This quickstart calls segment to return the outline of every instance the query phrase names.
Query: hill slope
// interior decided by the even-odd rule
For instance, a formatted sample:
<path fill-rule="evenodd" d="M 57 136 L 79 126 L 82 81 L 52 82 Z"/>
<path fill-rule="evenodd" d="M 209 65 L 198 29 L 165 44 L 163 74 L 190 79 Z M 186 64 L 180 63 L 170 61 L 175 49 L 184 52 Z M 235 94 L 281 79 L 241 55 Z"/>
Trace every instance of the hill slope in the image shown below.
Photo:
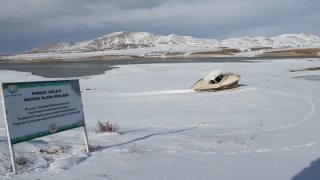
<path fill-rule="evenodd" d="M 192 46 L 201 45 L 207 45 L 219 47 L 271 47 L 290 46 L 292 47 L 309 46 L 317 44 L 320 44 L 320 37 L 318 36 L 307 33 L 295 34 L 286 34 L 275 37 L 270 38 L 262 36 L 251 36 L 236 38 L 232 38 L 223 40 L 211 39 L 201 39 L 189 36 L 180 36 L 173 34 L 166 36 L 157 35 L 145 32 L 113 32 L 115 33 L 108 34 L 92 40 L 76 43 L 63 43 L 42 45 L 26 52 L 28 53 L 59 52 L 72 51 L 91 51 L 112 50 L 127 49 L 149 47 L 161 46 L 186 45 Z"/>

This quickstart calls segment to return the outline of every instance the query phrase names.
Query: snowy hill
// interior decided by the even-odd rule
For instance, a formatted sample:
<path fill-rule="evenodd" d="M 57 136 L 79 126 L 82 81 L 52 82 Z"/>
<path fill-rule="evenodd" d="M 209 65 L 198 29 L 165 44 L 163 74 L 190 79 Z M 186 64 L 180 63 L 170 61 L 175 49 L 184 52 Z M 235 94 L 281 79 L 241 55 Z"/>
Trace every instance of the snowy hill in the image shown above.
<path fill-rule="evenodd" d="M 250 47 L 259 46 L 277 47 L 282 46 L 290 46 L 294 47 L 301 46 L 308 46 L 320 43 L 320 36 L 313 35 L 308 33 L 303 33 L 299 34 L 286 34 L 270 38 L 262 36 L 255 36 L 257 37 L 251 36 L 236 38 L 232 38 L 224 40 L 221 41 L 221 45 L 226 46 L 252 46 Z"/>
<path fill-rule="evenodd" d="M 47 45 L 43 45 L 28 51 L 29 53 L 44 52 L 50 52 L 73 51 L 91 51 L 111 49 L 123 49 L 144 47 L 148 47 L 168 45 L 218 45 L 218 40 L 210 39 L 200 39 L 188 36 L 180 36 L 172 34 L 167 36 L 154 35 L 150 33 L 144 32 L 115 32 L 89 41 L 81 42 L 75 44 L 67 43 L 62 43 Z"/>
<path fill-rule="evenodd" d="M 43 45 L 26 52 L 29 53 L 54 52 L 75 51 L 90 51 L 113 50 L 126 49 L 161 46 L 184 45 L 209 45 L 219 47 L 253 47 L 262 46 L 269 47 L 290 46 L 294 47 L 303 46 L 308 46 L 318 44 L 320 44 L 320 37 L 318 36 L 307 33 L 297 34 L 286 34 L 275 37 L 270 38 L 261 36 L 251 36 L 236 38 L 232 38 L 224 40 L 210 39 L 201 39 L 193 37 L 187 36 L 181 36 L 173 34 L 166 36 L 157 35 L 145 32 L 115 32 L 92 40 L 76 43 L 62 43 L 47 45 Z"/>
<path fill-rule="evenodd" d="M 320 36 L 313 35 L 309 33 L 302 33 L 300 34 L 286 34 L 271 38 L 274 43 L 274 45 L 308 45 L 319 44 L 320 40 Z"/>

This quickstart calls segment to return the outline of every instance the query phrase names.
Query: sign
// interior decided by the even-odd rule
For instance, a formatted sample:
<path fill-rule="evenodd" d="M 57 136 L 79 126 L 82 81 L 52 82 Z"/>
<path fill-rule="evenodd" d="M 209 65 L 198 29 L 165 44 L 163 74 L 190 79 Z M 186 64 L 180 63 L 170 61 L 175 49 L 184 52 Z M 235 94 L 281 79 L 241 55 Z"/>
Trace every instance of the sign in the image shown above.
<path fill-rule="evenodd" d="M 82 103 L 79 82 L 79 80 L 62 80 L 60 81 L 23 82 L 17 83 L 2 83 L 2 92 L 4 109 L 9 143 L 11 145 L 36 138 L 75 128 L 84 127 L 86 144 L 87 146 L 87 137 L 85 127 L 85 123 Z"/>

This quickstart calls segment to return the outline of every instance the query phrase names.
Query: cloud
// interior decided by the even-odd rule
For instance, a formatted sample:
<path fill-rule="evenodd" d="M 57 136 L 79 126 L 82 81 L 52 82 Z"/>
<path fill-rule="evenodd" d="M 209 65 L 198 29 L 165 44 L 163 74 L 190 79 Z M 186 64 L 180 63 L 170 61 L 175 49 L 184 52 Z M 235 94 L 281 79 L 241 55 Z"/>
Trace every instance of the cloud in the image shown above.
<path fill-rule="evenodd" d="M 0 50 L 6 48 L 19 48 L 16 42 L 24 40 L 23 44 L 28 44 L 33 47 L 43 44 L 65 41 L 72 41 L 77 42 L 91 39 L 116 31 L 143 31 L 163 35 L 173 34 L 194 36 L 201 38 L 214 38 L 219 39 L 251 35 L 274 36 L 286 33 L 295 33 L 308 32 L 316 34 L 319 33 L 319 25 L 320 15 L 319 11 L 320 5 L 320 0 L 284 0 L 280 1 L 276 0 L 261 1 L 253 0 L 176 0 L 119 0 L 115 1 L 105 0 L 96 0 L 92 1 L 82 0 L 54 0 L 56 1 L 20 0 L 10 1 L 4 0 L 0 0 L 0 24 L 1 28 L 0 39 Z M 20 49 L 26 48 L 25 45 L 21 45 Z"/>
<path fill-rule="evenodd" d="M 154 8 L 161 5 L 162 4 L 166 2 L 167 1 L 161 0 L 154 0 L 150 1 L 142 0 L 129 0 L 131 1 L 125 0 L 116 0 L 118 1 L 114 1 L 117 5 L 119 8 L 124 9 L 141 9 L 150 8 Z"/>

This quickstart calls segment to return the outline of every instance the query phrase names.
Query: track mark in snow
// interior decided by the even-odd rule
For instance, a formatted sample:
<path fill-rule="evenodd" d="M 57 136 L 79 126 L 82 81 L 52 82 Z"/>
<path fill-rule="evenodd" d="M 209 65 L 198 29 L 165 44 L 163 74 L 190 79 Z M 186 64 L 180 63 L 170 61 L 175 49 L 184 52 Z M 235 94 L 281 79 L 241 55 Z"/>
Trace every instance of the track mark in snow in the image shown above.
<path fill-rule="evenodd" d="M 238 153 L 236 152 L 230 152 L 226 153 L 223 154 L 227 155 L 236 155 Z"/>
<path fill-rule="evenodd" d="M 243 150 L 245 151 L 240 151 L 240 153 L 249 153 L 253 151 L 250 150 Z"/>
<path fill-rule="evenodd" d="M 165 151 L 163 152 L 170 153 L 176 153 L 176 151 Z"/>
<path fill-rule="evenodd" d="M 189 93 L 193 93 L 197 92 L 191 89 L 183 89 L 181 90 L 174 90 L 158 91 L 143 92 L 135 93 L 121 93 L 118 95 L 127 96 L 135 97 L 138 96 L 152 95 L 156 95 L 173 94 L 182 94 Z"/>
<path fill-rule="evenodd" d="M 260 150 L 255 150 L 257 151 L 255 152 L 264 153 L 272 150 L 270 149 L 262 149 Z"/>
<path fill-rule="evenodd" d="M 254 87 L 250 87 L 248 88 L 242 88 L 237 90 L 237 92 L 246 91 L 254 90 L 258 90 L 258 88 Z"/>
<path fill-rule="evenodd" d="M 302 119 L 301 119 L 294 123 L 296 124 L 300 124 L 300 123 L 305 121 L 306 120 L 310 119 L 310 117 L 312 117 L 315 113 L 315 106 L 312 100 L 312 98 L 298 95 L 293 94 L 279 91 L 271 91 L 274 93 L 285 96 L 290 97 L 301 99 L 308 101 L 309 101 L 310 105 L 311 105 L 310 109 L 310 113 Z M 294 124 L 288 124 L 288 125 L 277 128 L 279 129 L 283 129 L 291 126 Z M 313 99 L 316 100 L 318 99 Z M 267 89 L 266 91 L 268 91 Z"/>
<path fill-rule="evenodd" d="M 190 153 L 194 154 L 192 153 L 198 153 L 200 151 L 194 150 L 192 151 L 188 151 L 186 152 L 192 154 Z"/>
<path fill-rule="evenodd" d="M 205 152 L 203 153 L 208 155 L 211 154 L 217 154 L 217 152 Z"/>
<path fill-rule="evenodd" d="M 298 148 L 303 146 L 301 145 L 296 145 L 292 146 L 294 148 Z"/>
<path fill-rule="evenodd" d="M 251 150 L 245 150 L 237 152 L 239 153 L 250 153 L 254 152 L 259 153 L 264 153 L 275 150 L 279 150 L 284 151 L 293 150 L 293 148 L 297 148 L 308 147 L 316 145 L 316 143 L 309 143 L 305 145 L 294 145 L 290 147 L 286 147 L 275 149 L 267 149 Z M 234 155 L 238 153 L 236 152 L 225 152 L 227 153 L 223 153 L 221 154 L 230 155 Z M 203 154 L 217 154 L 216 152 L 212 153 L 214 152 L 206 152 Z"/>
<path fill-rule="evenodd" d="M 102 170 L 100 166 L 95 163 L 93 163 L 91 164 L 95 167 L 93 168 L 103 174 L 103 177 L 108 179 L 109 178 L 114 177 L 107 174 L 106 173 L 104 170 Z"/>
<path fill-rule="evenodd" d="M 173 157 L 172 159 L 173 161 L 177 161 L 180 160 L 176 157 Z"/>
<path fill-rule="evenodd" d="M 306 146 L 313 146 L 317 144 L 315 143 L 310 143 L 306 144 Z"/>
<path fill-rule="evenodd" d="M 72 168 L 72 167 L 77 165 L 84 161 L 84 160 L 88 158 L 88 155 L 83 155 L 85 156 L 73 156 L 59 159 L 50 164 L 50 167 L 47 169 L 54 170 L 59 169 L 63 169 L 68 170 L 66 169 Z"/>

